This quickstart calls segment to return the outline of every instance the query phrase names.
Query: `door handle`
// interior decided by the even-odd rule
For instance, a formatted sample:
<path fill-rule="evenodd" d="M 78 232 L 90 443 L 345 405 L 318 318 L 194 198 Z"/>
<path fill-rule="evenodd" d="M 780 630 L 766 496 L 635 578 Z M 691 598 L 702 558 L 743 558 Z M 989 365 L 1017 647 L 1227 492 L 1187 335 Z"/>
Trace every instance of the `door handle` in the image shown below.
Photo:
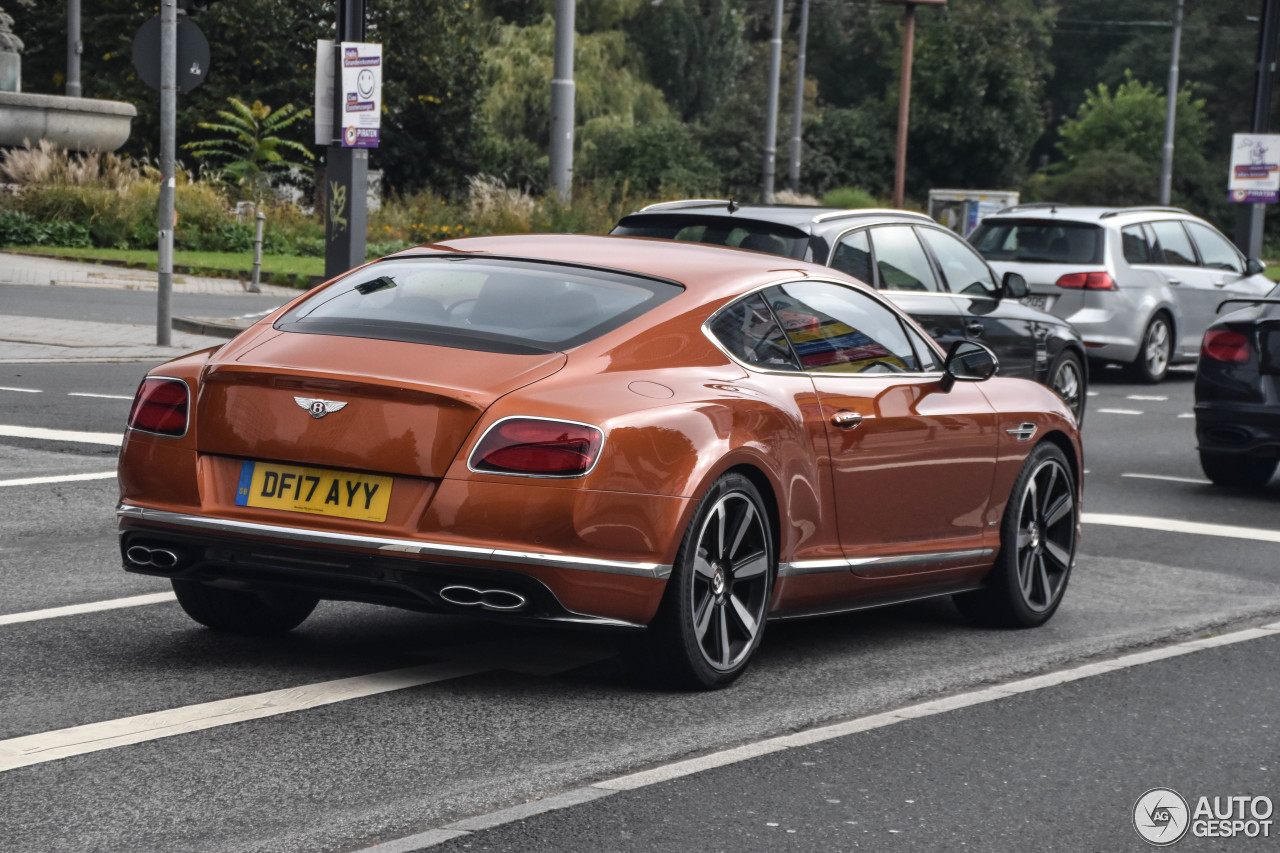
<path fill-rule="evenodd" d="M 1225 287 L 1229 282 L 1224 278 L 1224 279 L 1217 281 L 1213 283 L 1216 288 L 1221 288 Z"/>
<path fill-rule="evenodd" d="M 971 321 L 966 325 L 966 330 L 969 335 L 976 337 L 981 337 L 984 335 L 985 329 L 984 325 L 978 321 Z"/>
<path fill-rule="evenodd" d="M 1171 277 L 1166 277 L 1167 283 L 1171 285 L 1179 285 L 1183 282 L 1179 279 Z"/>
<path fill-rule="evenodd" d="M 831 416 L 831 423 L 838 428 L 843 429 L 850 429 L 858 427 L 863 422 L 863 415 L 851 411 L 843 410 L 837 412 Z"/>

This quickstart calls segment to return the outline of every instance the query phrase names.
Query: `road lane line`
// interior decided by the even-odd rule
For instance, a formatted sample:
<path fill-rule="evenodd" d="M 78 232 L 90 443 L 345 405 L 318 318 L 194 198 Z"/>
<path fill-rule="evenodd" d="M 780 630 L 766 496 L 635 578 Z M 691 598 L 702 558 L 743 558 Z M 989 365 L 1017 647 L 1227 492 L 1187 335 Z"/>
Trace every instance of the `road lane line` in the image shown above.
<path fill-rule="evenodd" d="M 663 765 L 606 780 L 541 799 L 465 819 L 413 835 L 387 841 L 367 848 L 374 853 L 414 853 L 478 831 L 530 818 L 538 814 L 566 808 L 625 791 L 635 790 L 773 753 L 806 746 L 1019 695 L 1166 659 L 1266 637 L 1280 636 L 1280 622 L 1218 636 L 1192 640 L 1067 669 L 927 701 L 894 710 L 778 736 Z"/>
<path fill-rule="evenodd" d="M 140 606 L 172 601 L 176 599 L 172 592 L 165 592 L 87 603 L 12 614 L 0 615 L 0 626 L 96 612 Z"/>
<path fill-rule="evenodd" d="M 41 484 L 96 480 L 112 478 L 116 477 L 116 471 L 103 472 L 68 475 L 46 476 L 6 480 L 0 480 L 0 487 L 37 485 Z"/>
<path fill-rule="evenodd" d="M 1201 535 L 1280 543 L 1280 531 L 1168 519 L 1140 516 L 1085 512 L 1080 515 L 1084 523 L 1125 527 L 1167 532 Z"/>
<path fill-rule="evenodd" d="M 1108 408 L 1100 408 L 1093 411 L 1100 413 L 1126 415 L 1141 415 L 1145 413 L 1139 410 Z"/>
<path fill-rule="evenodd" d="M 1170 397 L 1159 395 L 1127 395 L 1125 399 L 1136 401 L 1168 401 Z"/>
<path fill-rule="evenodd" d="M 84 432 L 59 430 L 11 425 L 0 425 L 0 437 L 7 437 L 28 438 L 53 441 L 73 442 L 110 445 L 120 447 L 123 442 L 123 434 L 114 433 Z"/>
<path fill-rule="evenodd" d="M 1177 419 L 1193 419 L 1196 417 L 1194 413 L 1181 413 L 1177 415 Z"/>
<path fill-rule="evenodd" d="M 1150 474 L 1136 473 L 1123 473 L 1121 476 L 1125 478 L 1148 479 L 1153 480 L 1205 485 L 1211 485 L 1210 481 L 1206 479 Z"/>
<path fill-rule="evenodd" d="M 0 391 L 7 391 L 25 393 L 31 393 L 35 394 L 42 393 L 42 390 L 38 389 L 34 389 L 14 387 L 0 386 Z"/>
<path fill-rule="evenodd" d="M 493 665 L 451 661 L 376 673 L 175 708 L 162 711 L 8 739 L 0 742 L 0 772 L 108 749 L 299 711 L 458 678 L 491 670 Z"/>
<path fill-rule="evenodd" d="M 90 393 L 86 392 L 68 392 L 67 396 L 122 400 L 133 400 L 134 396 L 128 396 Z"/>

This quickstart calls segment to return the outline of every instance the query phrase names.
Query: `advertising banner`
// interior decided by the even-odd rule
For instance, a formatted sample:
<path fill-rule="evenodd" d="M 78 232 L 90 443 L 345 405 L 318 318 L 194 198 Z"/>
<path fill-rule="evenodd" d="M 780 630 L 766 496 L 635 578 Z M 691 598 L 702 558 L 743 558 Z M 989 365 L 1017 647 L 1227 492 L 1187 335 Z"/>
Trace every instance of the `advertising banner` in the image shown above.
<path fill-rule="evenodd" d="M 1275 203 L 1280 201 L 1280 135 L 1234 134 L 1229 179 L 1228 196 L 1230 201 L 1241 203 Z"/>
<path fill-rule="evenodd" d="M 375 148 L 379 146 L 380 133 L 381 103 L 382 44 L 342 42 L 341 47 L 342 137 L 341 146 L 349 148 Z"/>

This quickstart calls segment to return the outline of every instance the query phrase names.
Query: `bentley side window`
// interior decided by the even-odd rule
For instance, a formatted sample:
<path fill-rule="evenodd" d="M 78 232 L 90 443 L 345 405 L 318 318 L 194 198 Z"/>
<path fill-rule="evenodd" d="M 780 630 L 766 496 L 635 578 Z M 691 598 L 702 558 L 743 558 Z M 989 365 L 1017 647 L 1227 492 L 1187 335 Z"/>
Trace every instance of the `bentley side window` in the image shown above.
<path fill-rule="evenodd" d="M 772 370 L 797 371 L 799 367 L 783 332 L 772 312 L 758 294 L 732 304 L 715 315 L 708 327 L 717 340 L 736 357 L 745 363 Z"/>
<path fill-rule="evenodd" d="M 828 373 L 899 373 L 920 371 L 919 363 L 902 323 L 893 311 L 851 288 L 825 282 L 798 282 L 768 289 L 765 294 L 804 370 Z"/>

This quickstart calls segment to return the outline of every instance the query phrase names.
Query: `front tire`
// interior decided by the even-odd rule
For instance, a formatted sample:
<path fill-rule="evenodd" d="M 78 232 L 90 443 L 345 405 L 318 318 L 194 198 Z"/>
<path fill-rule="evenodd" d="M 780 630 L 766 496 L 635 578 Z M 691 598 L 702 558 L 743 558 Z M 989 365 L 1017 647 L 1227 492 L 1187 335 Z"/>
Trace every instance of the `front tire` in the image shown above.
<path fill-rule="evenodd" d="M 746 477 L 730 473 L 717 480 L 703 498 L 682 541 L 660 609 L 640 651 L 651 674 L 672 685 L 685 688 L 718 688 L 730 684 L 743 673 L 761 642 L 776 569 L 771 526 L 760 492 Z"/>
<path fill-rule="evenodd" d="M 1215 484 L 1220 486 L 1242 488 L 1261 488 L 1269 483 L 1276 471 L 1278 460 L 1249 456 L 1241 454 L 1218 453 L 1210 451 L 1201 450 L 1199 454 L 1202 469 L 1207 477 Z"/>
<path fill-rule="evenodd" d="M 1083 423 L 1087 396 L 1087 385 L 1083 363 L 1080 357 L 1070 350 L 1064 350 L 1053 363 L 1049 373 L 1049 386 L 1067 405 L 1076 417 L 1077 424 Z"/>
<path fill-rule="evenodd" d="M 247 635 L 269 635 L 286 633 L 301 624 L 317 606 L 318 598 L 303 594 L 280 591 L 267 593 L 225 589 L 190 580 L 174 579 L 171 582 L 178 601 L 185 612 L 197 622 L 216 631 Z"/>
<path fill-rule="evenodd" d="M 1076 494 L 1076 483 L 1064 453 L 1052 443 L 1042 442 L 1029 454 L 1015 483 L 1002 520 L 1000 552 L 989 576 L 988 586 L 976 591 L 955 596 L 955 603 L 962 613 L 980 624 L 1013 628 L 1036 627 L 1048 621 L 1060 604 L 1066 588 L 1075 554 L 1079 506 Z"/>
<path fill-rule="evenodd" d="M 1161 313 L 1152 318 L 1145 330 L 1137 359 L 1129 366 L 1129 372 L 1133 379 L 1144 384 L 1157 384 L 1163 380 L 1167 373 L 1172 359 L 1174 344 L 1174 335 L 1172 323 L 1166 314 Z"/>

